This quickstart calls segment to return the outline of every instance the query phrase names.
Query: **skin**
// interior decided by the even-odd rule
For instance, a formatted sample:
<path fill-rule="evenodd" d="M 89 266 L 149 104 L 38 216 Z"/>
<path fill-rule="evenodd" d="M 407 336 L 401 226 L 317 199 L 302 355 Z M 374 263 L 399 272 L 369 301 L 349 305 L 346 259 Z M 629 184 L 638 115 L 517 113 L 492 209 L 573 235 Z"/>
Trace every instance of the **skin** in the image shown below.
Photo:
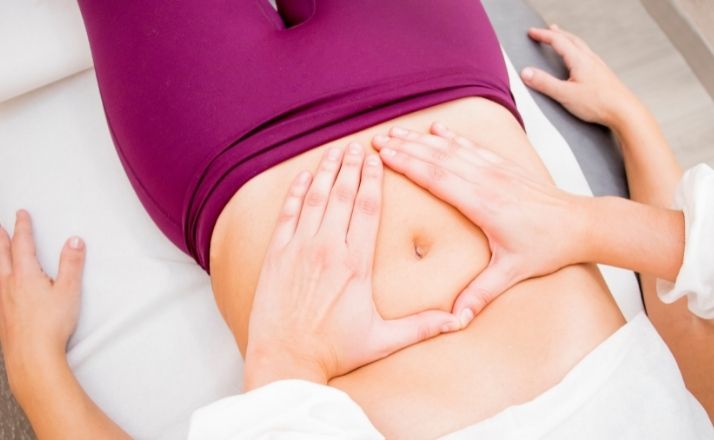
<path fill-rule="evenodd" d="M 57 277 L 53 279 L 42 270 L 36 257 L 30 215 L 21 209 L 17 214 L 13 238 L 0 226 L 0 337 L 10 388 L 26 414 L 39 439 L 127 439 L 131 438 L 103 413 L 81 388 L 68 365 L 65 350 L 69 339 L 75 328 L 79 314 L 81 281 L 86 251 L 83 241 L 77 237 L 70 238 L 62 249 Z"/>
<path fill-rule="evenodd" d="M 451 313 L 434 310 L 421 312 L 400 319 L 384 320 L 377 310 L 372 296 L 372 271 L 381 207 L 382 163 L 375 153 L 365 159 L 362 145 L 351 143 L 345 152 L 335 146 L 327 151 L 312 182 L 308 172 L 301 173 L 292 184 L 279 216 L 261 273 L 253 304 L 244 374 L 244 390 L 248 391 L 280 379 L 297 378 L 325 384 L 332 378 L 340 376 L 406 347 L 442 333 L 459 329 L 458 323 Z"/>
<path fill-rule="evenodd" d="M 571 266 L 552 275 L 519 283 L 491 304 L 463 331 L 445 334 L 407 348 L 328 382 L 344 392 L 360 405 L 376 428 L 389 439 L 435 438 L 493 415 L 510 405 L 529 401 L 559 382 L 568 371 L 625 322 L 595 266 Z M 374 302 L 381 316 L 393 320 L 428 308 L 450 312 L 459 293 L 487 264 L 490 254 L 487 241 L 481 230 L 455 209 L 393 171 L 385 168 L 383 188 L 383 206 L 372 278 Z M 252 302 L 275 221 L 279 216 L 283 194 L 298 171 L 316 168 L 325 150 L 353 140 L 367 144 L 375 134 L 388 132 L 389 122 L 311 150 L 263 173 L 243 186 L 220 216 L 211 243 L 211 275 L 216 301 L 243 354 L 247 354 Z M 481 98 L 466 98 L 400 117 L 398 123 L 425 131 L 434 120 L 442 120 L 526 168 L 544 182 L 553 183 L 515 118 L 502 106 Z"/>
<path fill-rule="evenodd" d="M 391 131 L 391 137 L 379 136 L 373 141 L 387 165 L 453 206 L 481 228 L 488 238 L 492 254 L 489 266 L 464 290 L 454 306 L 454 312 L 469 319 L 510 287 L 526 279 L 550 274 L 566 266 L 583 263 L 603 263 L 649 273 L 668 280 L 674 280 L 682 263 L 684 219 L 682 212 L 647 205 L 613 197 L 594 198 L 572 195 L 536 179 L 516 164 L 452 132 L 440 124 L 433 124 L 430 135 L 397 127 Z M 600 226 L 613 224 L 606 219 L 614 214 L 629 220 L 606 227 Z"/>
<path fill-rule="evenodd" d="M 458 323 L 450 313 L 421 313 L 402 319 L 385 319 L 374 302 L 368 275 L 374 252 L 380 193 L 375 181 L 381 178 L 381 168 L 364 167 L 361 179 L 365 184 L 354 190 L 356 159 L 349 173 L 332 171 L 332 179 L 320 179 L 323 197 L 309 197 L 308 179 L 296 178 L 284 202 L 256 291 L 247 346 L 246 389 L 284 378 L 300 378 L 322 383 L 423 339 L 459 328 L 472 318 L 468 314 Z M 608 199 L 592 202 L 556 191 L 500 155 L 483 150 L 443 127 L 433 126 L 431 136 L 392 129 L 390 138 L 373 140 L 386 164 L 449 202 L 484 229 L 495 253 L 487 267 L 492 288 L 484 289 L 483 274 L 475 279 L 454 304 L 455 310 L 481 311 L 475 324 L 488 325 L 489 311 L 510 300 L 497 294 L 516 279 L 549 272 L 572 261 L 602 261 L 670 278 L 681 259 L 682 218 L 677 212 Z M 40 438 L 128 438 L 126 434 L 101 412 L 76 382 L 66 362 L 65 346 L 76 324 L 85 247 L 79 238 L 70 239 L 63 249 L 58 275 L 54 281 L 42 271 L 35 255 L 29 214 L 19 211 L 13 239 L 0 227 L 0 338 L 13 391 Z M 553 46 L 564 55 L 573 75 L 567 93 L 557 95 L 564 85 L 536 70 L 522 74 L 528 85 L 551 95 L 580 117 L 611 125 L 623 143 L 632 193 L 643 202 L 664 202 L 673 188 L 660 183 L 660 173 L 648 169 L 647 148 L 668 149 L 652 127 L 652 117 L 641 114 L 631 117 L 635 108 L 623 103 L 608 107 L 624 95 L 587 101 L 601 90 L 617 92 L 616 78 L 584 49 L 584 44 L 558 29 L 529 31 L 532 38 Z M 583 232 L 595 228 L 596 234 L 586 252 L 564 245 L 555 248 L 557 254 L 536 264 L 518 253 L 543 256 L 545 240 L 533 242 L 534 232 L 551 235 L 553 242 L 565 241 L 564 234 L 583 240 Z M 498 215 L 499 209 L 517 216 L 513 197 L 499 197 L 483 188 L 504 184 L 505 179 L 534 212 L 516 221 Z M 568 211 L 579 225 L 556 229 L 547 222 Z M 699 343 L 688 312 L 681 335 L 683 343 Z M 490 183 L 479 188 L 463 174 L 477 170 Z M 680 318 L 676 304 L 666 311 L 665 327 Z M 327 265 L 324 257 L 331 239 L 340 244 Z M 609 221 L 582 220 L 607 208 Z M 341 325 L 339 316 L 354 318 L 358 332 Z M 320 264 L 309 270 L 294 262 L 307 257 Z M 468 203 L 469 192 L 478 192 L 484 202 L 478 206 Z M 460 188 L 452 197 L 443 193 L 449 183 L 458 182 Z M 657 298 L 645 290 L 650 317 Z M 676 167 L 670 166 L 666 181 L 675 185 Z M 641 227 L 643 221 L 657 221 L 655 231 Z M 298 332 L 307 343 L 296 344 L 291 336 Z M 670 258 L 646 259 L 664 250 Z M 682 362 L 678 356 L 690 388 L 694 388 Z M 659 156 L 655 162 L 661 165 L 673 164 Z M 452 333 L 449 337 L 467 337 L 466 331 Z M 359 202 L 371 191 L 372 203 Z M 354 196 L 348 228 L 346 213 Z M 352 181 L 351 192 L 338 184 Z M 512 299 L 519 296 L 517 285 L 509 294 Z M 701 340 L 714 347 L 706 332 Z M 653 236 L 660 241 L 651 253 Z M 321 320 L 310 319 L 318 309 Z M 452 364 L 454 373 L 459 374 L 459 364 Z M 349 239 L 362 233 L 363 240 Z M 639 220 L 628 223 L 630 215 Z M 628 228 L 618 236 L 618 228 Z M 486 395 L 478 399 L 498 398 Z"/>
<path fill-rule="evenodd" d="M 631 199 L 654 207 L 665 208 L 670 207 L 682 171 L 655 118 L 581 39 L 553 25 L 550 29 L 530 29 L 529 34 L 533 40 L 551 45 L 569 64 L 571 75 L 567 81 L 560 81 L 536 69 L 523 73 L 524 82 L 531 87 L 556 99 L 576 116 L 609 126 L 619 141 L 624 157 Z M 672 279 L 663 272 L 640 266 L 648 259 L 665 258 L 675 267 L 682 261 L 683 225 L 669 214 L 658 216 L 657 231 L 653 232 L 637 221 L 628 225 L 626 217 L 606 216 L 607 211 L 599 211 L 599 218 L 605 222 L 598 236 L 601 240 L 610 234 L 624 238 L 607 249 L 601 249 L 600 253 L 610 259 L 615 259 L 614 253 L 620 254 L 620 265 L 640 270 L 640 278 L 645 306 L 650 319 L 675 356 L 687 386 L 707 410 L 710 419 L 714 420 L 714 377 L 711 373 L 714 362 L 714 324 L 689 313 L 685 297 L 672 304 L 664 304 L 656 295 L 656 277 Z M 646 245 L 647 239 L 658 245 L 653 252 Z M 607 210 L 613 203 L 604 201 L 602 208 Z M 608 94 L 597 93 L 598 90 L 611 90 Z M 629 247 L 634 237 L 636 246 Z"/>

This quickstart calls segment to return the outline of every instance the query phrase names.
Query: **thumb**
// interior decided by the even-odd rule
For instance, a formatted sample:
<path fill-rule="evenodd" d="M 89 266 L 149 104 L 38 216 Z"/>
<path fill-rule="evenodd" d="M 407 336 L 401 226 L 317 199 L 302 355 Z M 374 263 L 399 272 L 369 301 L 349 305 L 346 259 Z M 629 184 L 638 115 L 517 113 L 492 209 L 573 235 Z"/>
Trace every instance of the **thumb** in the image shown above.
<path fill-rule="evenodd" d="M 540 69 L 528 67 L 521 72 L 521 77 L 525 84 L 533 89 L 546 95 L 562 103 L 566 96 L 567 90 L 570 85 L 567 81 L 561 80 Z"/>
<path fill-rule="evenodd" d="M 78 237 L 72 237 L 66 243 L 61 253 L 58 273 L 55 285 L 64 290 L 75 293 L 79 292 L 81 288 L 81 281 L 85 258 L 85 249 L 84 242 Z"/>
<path fill-rule="evenodd" d="M 402 318 L 383 321 L 386 329 L 379 338 L 379 351 L 385 356 L 409 346 L 446 332 L 454 331 L 459 329 L 458 322 L 455 316 L 447 312 L 436 310 L 430 310 L 421 312 Z"/>
<path fill-rule="evenodd" d="M 508 288 L 514 284 L 511 274 L 512 272 L 504 262 L 497 263 L 493 262 L 488 266 L 462 291 L 456 300 L 453 309 L 454 315 L 458 317 L 462 327 L 467 326 L 474 316 L 478 315 L 488 304 Z"/>

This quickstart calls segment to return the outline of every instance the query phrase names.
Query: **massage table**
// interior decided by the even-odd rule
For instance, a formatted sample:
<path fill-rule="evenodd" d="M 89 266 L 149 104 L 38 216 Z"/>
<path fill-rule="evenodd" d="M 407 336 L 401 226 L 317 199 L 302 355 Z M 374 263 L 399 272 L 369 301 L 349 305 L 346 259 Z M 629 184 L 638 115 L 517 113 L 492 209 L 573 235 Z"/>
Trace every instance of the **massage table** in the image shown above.
<path fill-rule="evenodd" d="M 193 410 L 241 390 L 242 361 L 234 341 L 213 300 L 209 277 L 189 258 L 172 245 L 153 224 L 136 197 L 118 159 L 106 125 L 81 18 L 75 1 L 31 2 L 24 0 L 5 0 L 0 7 L 0 223 L 11 231 L 16 209 L 27 208 L 33 215 L 39 260 L 50 275 L 57 269 L 59 251 L 65 239 L 75 233 L 86 239 L 88 251 L 79 324 L 68 346 L 68 360 L 82 386 L 103 410 L 134 437 L 140 439 L 184 439 Z M 528 26 L 543 26 L 541 18 L 522 0 L 487 0 L 483 1 L 507 56 L 514 96 L 524 118 L 528 135 L 559 186 L 578 194 L 628 196 L 622 159 L 607 129 L 580 122 L 548 98 L 526 89 L 515 72 L 532 64 L 563 77 L 567 71 L 553 51 L 532 42 L 525 36 Z M 9 440 L 33 438 L 32 430 L 9 392 L 4 369 L 0 373 L 0 438 Z M 633 272 L 602 266 L 606 280 L 626 319 L 642 310 L 639 287 Z"/>

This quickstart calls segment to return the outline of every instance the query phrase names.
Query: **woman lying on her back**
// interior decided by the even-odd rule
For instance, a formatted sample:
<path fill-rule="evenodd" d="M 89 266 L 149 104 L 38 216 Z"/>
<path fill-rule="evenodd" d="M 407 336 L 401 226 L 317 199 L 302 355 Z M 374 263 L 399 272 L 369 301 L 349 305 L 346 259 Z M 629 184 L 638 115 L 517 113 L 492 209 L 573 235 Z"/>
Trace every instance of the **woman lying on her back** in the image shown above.
<path fill-rule="evenodd" d="M 247 394 L 220 402 L 195 413 L 192 437 L 257 436 L 280 429 L 341 437 L 380 436 L 374 427 L 389 438 L 430 438 L 451 433 L 466 436 L 572 437 L 576 433 L 600 437 L 627 434 L 640 438 L 652 435 L 702 437 L 713 434 L 705 411 L 685 388 L 673 358 L 644 315 L 625 325 L 595 267 L 579 263 L 600 261 L 622 265 L 674 281 L 682 258 L 682 213 L 609 199 L 588 201 L 556 191 L 513 115 L 488 99 L 468 98 L 397 118 L 389 123 L 420 130 L 439 118 L 467 136 L 459 137 L 436 125 L 431 136 L 402 128 L 372 140 L 385 163 L 403 176 L 382 172 L 380 161 L 355 144 L 344 152 L 333 141 L 264 172 L 243 186 L 224 209 L 213 232 L 211 269 L 217 301 L 246 358 L 245 383 Z M 41 271 L 34 256 L 28 216 L 20 212 L 12 244 L 2 231 L 3 346 L 13 389 L 41 438 L 70 432 L 92 438 L 124 434 L 83 394 L 67 367 L 62 353 L 75 322 L 84 245 L 72 240 L 64 250 L 59 276 L 54 284 Z M 581 116 L 614 127 L 623 144 L 633 196 L 645 202 L 666 204 L 680 173 L 650 116 L 581 41 L 559 30 L 531 30 L 531 37 L 552 45 L 564 55 L 574 78 L 561 84 L 537 71 L 527 82 L 554 96 Z M 691 387 L 709 408 L 712 387 L 703 374 L 711 368 L 711 328 L 672 309 L 660 326 L 661 333 L 692 323 L 689 334 L 675 333 L 670 345 L 689 343 L 682 367 Z M 675 232 L 653 242 L 660 229 L 646 221 L 626 230 L 610 222 L 621 212 L 623 218 L 653 219 Z M 315 176 L 295 178 L 296 170 L 317 163 L 316 153 L 325 151 Z M 383 132 L 384 123 L 349 136 L 359 141 Z M 288 199 L 275 202 L 264 193 L 287 187 Z M 657 298 L 646 288 L 646 303 L 652 311 Z M 640 259 L 645 254 L 656 243 L 658 258 Z M 610 221 L 590 222 L 591 212 L 598 212 Z M 625 230 L 632 232 L 624 243 L 617 240 Z M 438 201 L 406 178 L 444 200 Z M 277 219 L 277 226 L 265 226 L 267 218 Z M 599 247 L 614 239 L 620 246 Z M 582 233 L 589 228 L 591 241 Z"/>

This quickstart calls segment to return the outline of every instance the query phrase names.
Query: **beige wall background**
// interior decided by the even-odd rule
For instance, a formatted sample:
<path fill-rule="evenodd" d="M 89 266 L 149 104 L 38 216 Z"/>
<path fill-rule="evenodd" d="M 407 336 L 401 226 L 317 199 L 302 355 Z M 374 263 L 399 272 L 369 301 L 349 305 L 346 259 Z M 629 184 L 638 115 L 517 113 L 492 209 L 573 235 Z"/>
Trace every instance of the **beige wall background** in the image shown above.
<path fill-rule="evenodd" d="M 661 6 L 673 6 L 697 17 L 696 23 L 690 17 L 684 16 L 684 23 L 694 29 L 701 23 L 708 35 L 714 34 L 714 0 L 528 0 L 548 23 L 556 23 L 585 39 L 635 92 L 655 114 L 683 166 L 688 167 L 700 162 L 706 162 L 714 167 L 714 102 L 683 55 L 694 44 L 684 45 L 679 51 L 664 31 L 672 23 L 682 25 L 682 17 L 673 16 L 671 11 L 656 17 L 663 23 L 662 28 L 648 12 L 653 4 Z M 707 54 L 696 53 L 687 55 L 699 59 Z M 678 32 L 683 35 L 681 27 Z"/>

